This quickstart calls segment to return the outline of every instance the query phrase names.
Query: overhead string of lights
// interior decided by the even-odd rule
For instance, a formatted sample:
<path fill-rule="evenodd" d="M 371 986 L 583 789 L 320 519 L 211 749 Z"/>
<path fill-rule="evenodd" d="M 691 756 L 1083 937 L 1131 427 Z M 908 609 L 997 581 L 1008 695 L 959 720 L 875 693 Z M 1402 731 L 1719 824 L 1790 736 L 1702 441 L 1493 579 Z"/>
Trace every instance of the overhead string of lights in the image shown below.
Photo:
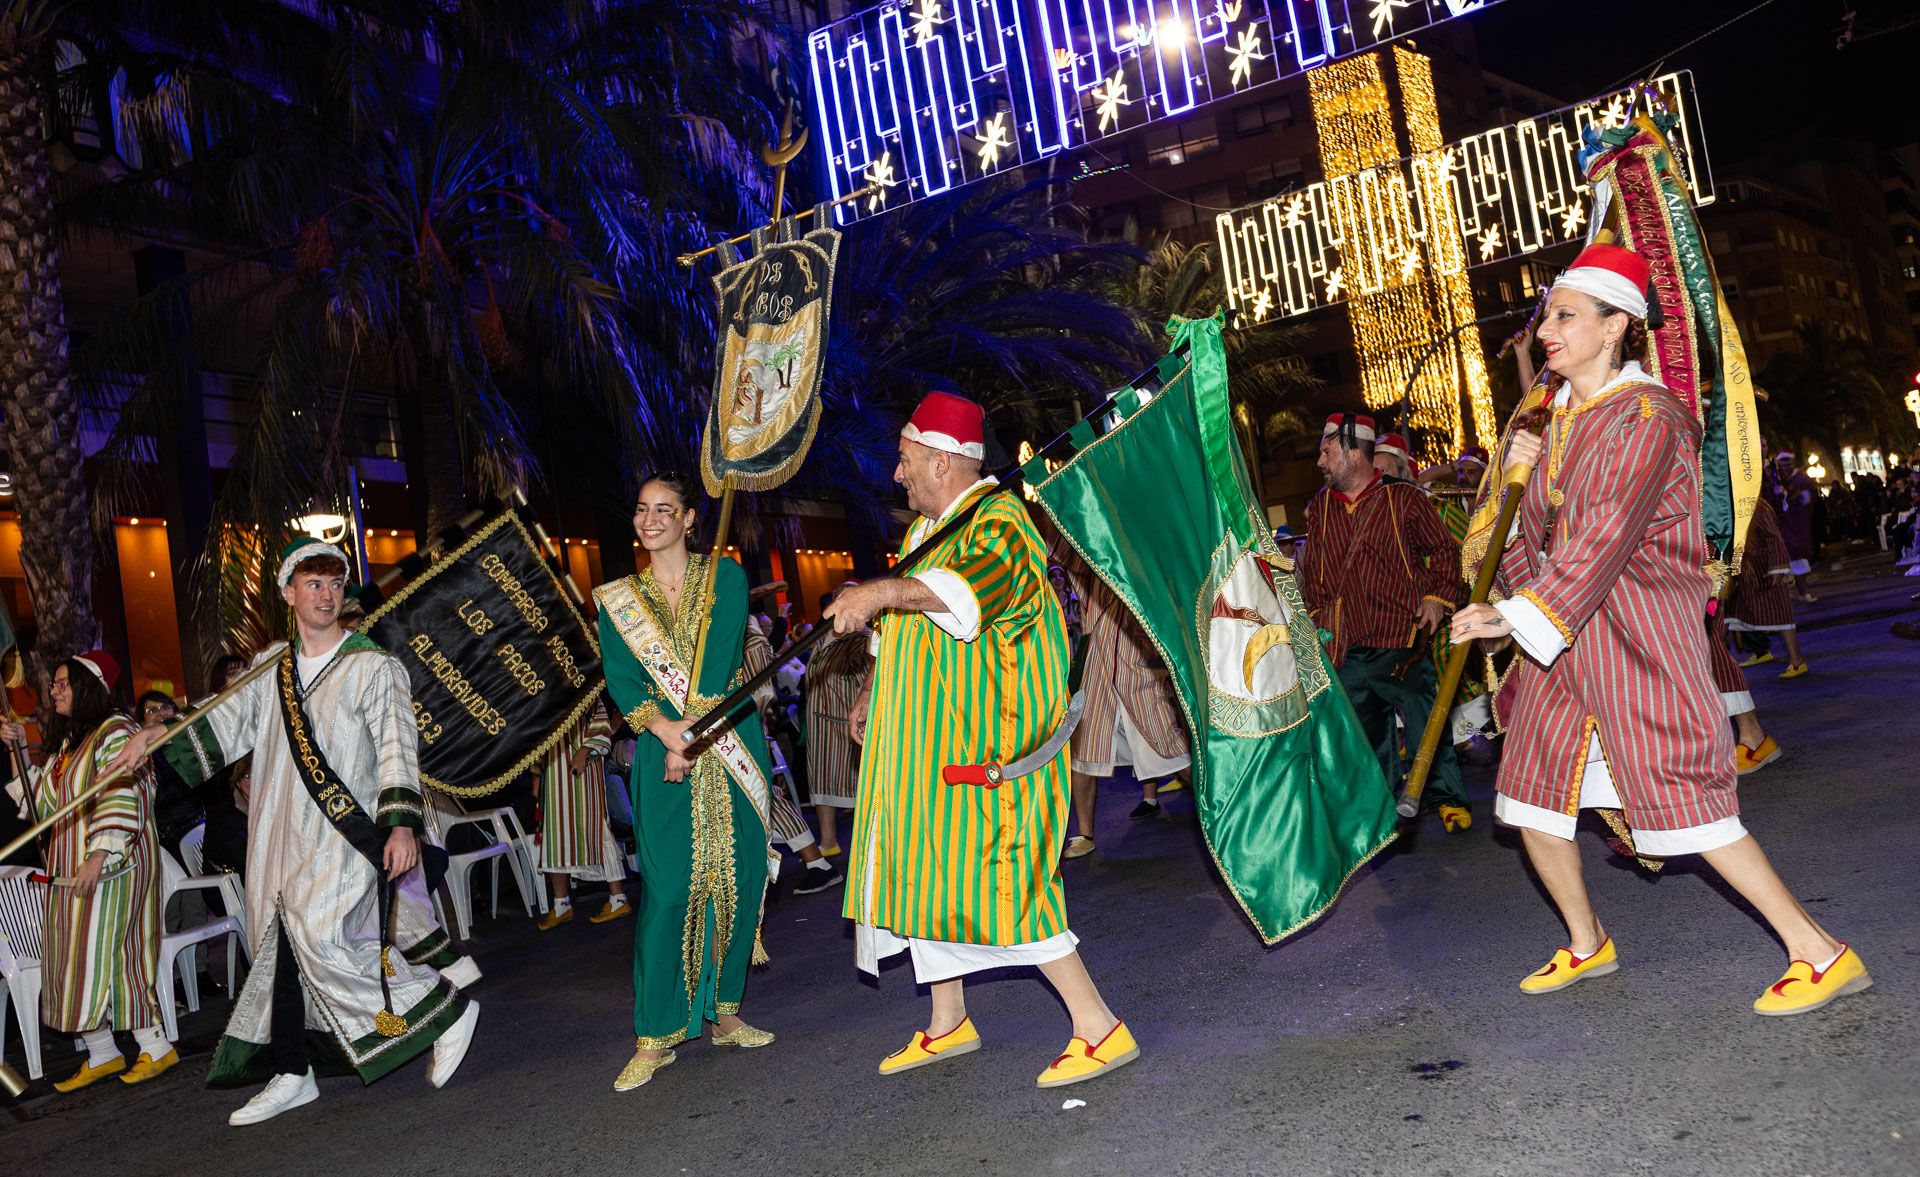
<path fill-rule="evenodd" d="M 875 8 L 813 30 L 806 38 L 816 129 L 833 198 L 871 187 L 867 197 L 834 206 L 842 224 L 1168 118 L 1488 7 L 1499 0 L 1178 0 L 1142 5 L 1126 0 L 1068 4 L 1047 0 L 888 0 Z"/>

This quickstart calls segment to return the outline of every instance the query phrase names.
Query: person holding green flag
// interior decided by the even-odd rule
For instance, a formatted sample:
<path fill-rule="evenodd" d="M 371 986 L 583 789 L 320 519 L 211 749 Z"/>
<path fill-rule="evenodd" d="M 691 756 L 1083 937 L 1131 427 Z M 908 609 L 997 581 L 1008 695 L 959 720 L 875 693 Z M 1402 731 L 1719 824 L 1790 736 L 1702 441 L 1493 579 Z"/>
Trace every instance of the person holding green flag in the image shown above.
<path fill-rule="evenodd" d="M 896 1074 L 979 1049 L 981 1039 L 966 1010 L 963 978 L 979 970 L 1016 966 L 1037 967 L 1058 992 L 1074 1022 L 1071 1042 L 1036 1079 L 1041 1088 L 1083 1082 L 1132 1061 L 1140 1052 L 1129 1027 L 1108 1008 L 1086 970 L 1067 920 L 1058 860 L 1067 811 L 1070 754 L 1061 727 L 1068 708 L 1068 642 L 1062 609 L 1048 581 L 1045 548 L 1023 504 L 984 477 L 984 409 L 972 400 L 938 391 L 928 394 L 902 431 L 896 477 L 918 517 L 905 538 L 903 557 L 955 515 L 971 510 L 973 516 L 902 576 L 843 589 L 825 612 L 842 635 L 874 622 L 878 637 L 869 708 L 856 707 L 865 736 L 844 914 L 856 922 L 856 964 L 876 976 L 881 958 L 910 952 L 917 980 L 932 989 L 929 1025 L 878 1066 L 882 1075 Z"/>

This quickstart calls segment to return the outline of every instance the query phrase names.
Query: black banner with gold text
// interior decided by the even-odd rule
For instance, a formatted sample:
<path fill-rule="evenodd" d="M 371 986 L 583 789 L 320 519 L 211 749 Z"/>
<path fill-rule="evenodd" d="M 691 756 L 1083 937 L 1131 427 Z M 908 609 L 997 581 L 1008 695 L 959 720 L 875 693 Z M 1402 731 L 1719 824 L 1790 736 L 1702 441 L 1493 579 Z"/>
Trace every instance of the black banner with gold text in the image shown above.
<path fill-rule="evenodd" d="M 595 633 L 558 582 L 522 521 L 510 509 L 475 531 L 455 552 L 431 566 L 367 618 L 365 633 L 405 664 L 411 683 L 423 783 L 460 798 L 489 795 L 532 767 L 584 714 L 602 689 L 603 679 Z"/>

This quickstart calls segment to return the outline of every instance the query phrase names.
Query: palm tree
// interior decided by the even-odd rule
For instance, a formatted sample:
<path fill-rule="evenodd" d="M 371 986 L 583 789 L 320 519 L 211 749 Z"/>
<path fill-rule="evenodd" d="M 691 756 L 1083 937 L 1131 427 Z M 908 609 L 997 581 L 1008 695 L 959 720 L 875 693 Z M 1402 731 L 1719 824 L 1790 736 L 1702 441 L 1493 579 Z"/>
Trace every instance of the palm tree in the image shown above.
<path fill-rule="evenodd" d="M 97 224 L 132 227 L 172 219 L 200 237 L 229 243 L 226 258 L 154 291 L 90 341 L 86 371 L 103 396 L 125 399 L 105 456 L 118 494 L 142 473 L 145 438 L 162 423 L 155 374 L 244 333 L 255 407 L 224 482 L 203 559 L 202 608 L 233 616 L 232 587 L 258 582 L 256 561 L 278 543 L 232 543 L 233 528 L 280 532 L 288 520 L 340 497 L 351 452 L 342 436 L 349 392 L 370 387 L 399 390 L 422 535 L 455 520 L 471 498 L 525 485 L 539 473 L 522 425 L 527 405 L 556 395 L 615 429 L 628 453 L 644 453 L 679 435 L 682 394 L 711 337 L 711 301 L 672 259 L 763 196 L 757 162 L 728 128 L 763 129 L 771 120 L 739 46 L 757 33 L 751 8 L 735 2 L 523 5 L 498 1 L 422 7 L 411 39 L 326 11 L 313 27 L 323 39 L 271 76 L 191 63 L 168 71 L 126 114 L 128 124 L 153 140 L 178 140 L 151 172 L 88 194 L 75 211 Z M 185 339 L 169 327 L 191 318 L 197 329 Z"/>
<path fill-rule="evenodd" d="M 1258 494 L 1264 499 L 1264 455 L 1305 427 L 1306 419 L 1299 406 L 1302 399 L 1322 384 L 1298 353 L 1311 331 L 1299 324 L 1276 322 L 1240 327 L 1224 334 L 1236 426 Z M 1126 281 L 1119 296 L 1155 340 L 1165 340 L 1165 326 L 1171 317 L 1193 318 L 1209 316 L 1225 306 L 1224 278 L 1216 263 L 1213 243 L 1186 246 L 1169 236 L 1150 246 L 1144 263 Z"/>
<path fill-rule="evenodd" d="M 1774 355 L 1758 373 L 1757 382 L 1767 395 L 1761 414 L 1762 424 L 1780 445 L 1814 441 L 1835 462 L 1844 443 L 1882 441 L 1908 436 L 1910 430 L 1901 407 L 1897 383 L 1887 380 L 1884 374 L 1900 370 L 1897 360 L 1878 354 L 1863 341 L 1840 332 L 1832 322 L 1821 318 L 1797 327 L 1799 350 Z"/>
<path fill-rule="evenodd" d="M 854 515 L 884 530 L 883 503 L 892 500 L 899 425 L 921 395 L 932 387 L 957 390 L 985 404 L 1010 450 L 1019 433 L 1042 442 L 1150 359 L 1152 347 L 1130 309 L 1114 297 L 1120 282 L 1139 265 L 1139 252 L 1128 245 L 1089 243 L 1065 210 L 1048 204 L 1045 184 L 1007 180 L 972 186 L 857 223 L 845 232 L 823 377 L 824 422 L 809 462 L 787 492 L 839 501 Z"/>
<path fill-rule="evenodd" d="M 57 209 L 48 128 L 59 127 L 63 93 L 86 99 L 124 80 L 132 88 L 194 63 L 251 60 L 266 74 L 279 62 L 302 60 L 301 48 L 285 34 L 314 22 L 288 6 L 241 0 L 204 0 L 184 6 L 159 0 L 0 0 L 0 219 L 7 248 L 0 250 L 0 405 L 20 512 L 21 558 L 33 602 L 42 664 L 97 644 L 101 633 L 92 606 L 93 575 L 99 559 L 98 536 L 88 528 L 90 505 L 79 427 L 82 397 L 73 376 L 59 261 L 62 217 Z M 395 24 L 419 0 L 343 0 L 333 6 L 338 16 Z"/>

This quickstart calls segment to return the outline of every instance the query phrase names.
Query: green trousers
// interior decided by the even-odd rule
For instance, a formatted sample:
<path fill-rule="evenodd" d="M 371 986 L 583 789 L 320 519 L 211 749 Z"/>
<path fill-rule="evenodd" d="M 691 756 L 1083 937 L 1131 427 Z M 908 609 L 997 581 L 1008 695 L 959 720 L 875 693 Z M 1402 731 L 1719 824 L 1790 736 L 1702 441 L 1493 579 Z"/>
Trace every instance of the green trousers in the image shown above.
<path fill-rule="evenodd" d="M 1437 674 L 1431 657 L 1418 657 L 1405 677 L 1397 680 L 1393 675 L 1394 666 L 1413 652 L 1407 649 L 1354 646 L 1348 649 L 1339 676 L 1367 737 L 1372 742 L 1389 786 L 1397 792 L 1410 762 L 1401 758 L 1394 719 L 1397 714 L 1405 728 L 1409 752 L 1418 748 L 1437 693 Z M 1468 802 L 1454 748 L 1448 732 L 1443 733 L 1424 795 L 1424 808 L 1445 804 L 1466 807 Z"/>
<path fill-rule="evenodd" d="M 631 789 L 641 889 L 636 908 L 634 972 L 635 1032 L 642 1048 L 661 1049 L 700 1035 L 703 1021 L 738 1012 L 752 958 L 768 873 L 767 830 L 752 802 L 722 774 L 717 782 L 696 775 L 682 782 L 636 780 Z M 695 840 L 696 810 L 708 835 L 722 833 L 730 817 L 731 835 Z M 723 907 L 731 902 L 731 919 L 725 919 Z M 725 952 L 717 951 L 724 934 Z"/>

